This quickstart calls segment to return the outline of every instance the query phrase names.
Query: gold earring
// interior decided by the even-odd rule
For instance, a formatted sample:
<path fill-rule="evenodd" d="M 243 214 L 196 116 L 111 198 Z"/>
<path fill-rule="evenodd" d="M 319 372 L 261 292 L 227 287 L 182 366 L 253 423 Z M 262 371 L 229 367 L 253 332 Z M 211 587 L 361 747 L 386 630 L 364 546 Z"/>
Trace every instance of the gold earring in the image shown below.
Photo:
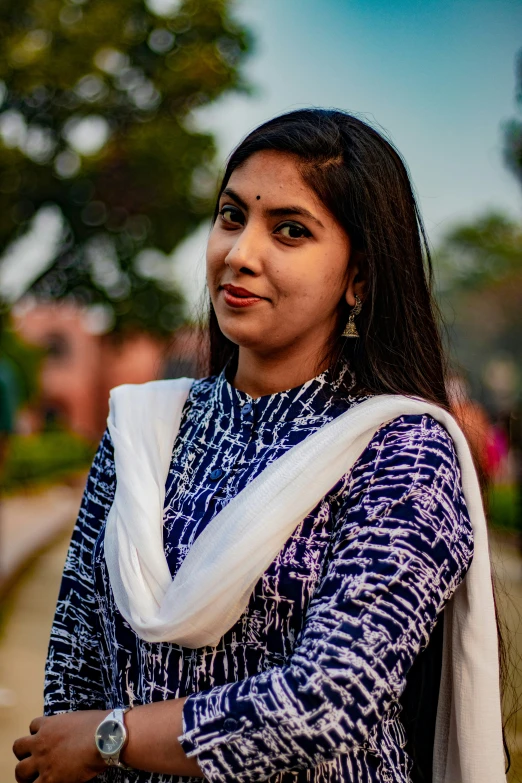
<path fill-rule="evenodd" d="M 354 318 L 359 315 L 362 309 L 362 302 L 358 295 L 355 295 L 356 304 L 355 304 L 350 313 L 348 321 L 344 330 L 342 334 L 343 337 L 356 338 L 360 336 L 357 330 Z"/>

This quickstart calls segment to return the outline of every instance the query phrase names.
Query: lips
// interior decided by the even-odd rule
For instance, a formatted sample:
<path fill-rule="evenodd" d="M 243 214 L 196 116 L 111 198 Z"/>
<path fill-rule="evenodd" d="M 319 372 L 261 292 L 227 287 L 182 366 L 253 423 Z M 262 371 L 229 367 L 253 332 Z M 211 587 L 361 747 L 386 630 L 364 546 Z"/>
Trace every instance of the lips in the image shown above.
<path fill-rule="evenodd" d="M 232 284 L 227 284 L 222 286 L 224 290 L 230 293 L 235 297 L 244 298 L 254 298 L 258 299 L 263 298 L 244 288 L 231 285 Z"/>
<path fill-rule="evenodd" d="M 265 299 L 241 287 L 234 286 L 230 284 L 227 284 L 222 286 L 224 302 L 232 308 L 246 308 L 261 302 Z"/>

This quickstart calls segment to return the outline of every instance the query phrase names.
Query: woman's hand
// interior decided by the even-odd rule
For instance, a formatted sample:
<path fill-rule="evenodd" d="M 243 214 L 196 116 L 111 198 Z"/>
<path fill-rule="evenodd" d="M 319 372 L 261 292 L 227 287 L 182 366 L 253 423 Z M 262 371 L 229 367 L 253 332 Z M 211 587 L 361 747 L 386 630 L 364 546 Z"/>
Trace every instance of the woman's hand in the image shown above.
<path fill-rule="evenodd" d="M 29 783 L 37 779 L 43 783 L 82 783 L 91 779 L 104 770 L 106 766 L 95 745 L 95 731 L 100 722 L 108 715 L 110 711 L 87 710 L 64 713 L 50 717 L 38 717 L 30 723 L 30 736 L 19 738 L 14 742 L 13 751 L 19 762 L 14 770 L 17 783 Z"/>
<path fill-rule="evenodd" d="M 40 783 L 82 783 L 91 779 L 107 768 L 95 745 L 95 732 L 98 726 L 111 710 L 99 711 L 91 710 L 69 712 L 50 717 L 40 717 L 33 720 L 30 726 L 31 735 L 14 741 L 13 750 L 20 763 L 16 767 L 16 779 L 18 783 L 31 783 L 36 780 Z M 183 733 L 182 713 L 185 697 L 135 707 L 124 716 L 129 739 L 120 756 L 123 763 L 137 769 L 174 775 L 203 777 L 196 758 L 187 758 L 177 738 Z"/>

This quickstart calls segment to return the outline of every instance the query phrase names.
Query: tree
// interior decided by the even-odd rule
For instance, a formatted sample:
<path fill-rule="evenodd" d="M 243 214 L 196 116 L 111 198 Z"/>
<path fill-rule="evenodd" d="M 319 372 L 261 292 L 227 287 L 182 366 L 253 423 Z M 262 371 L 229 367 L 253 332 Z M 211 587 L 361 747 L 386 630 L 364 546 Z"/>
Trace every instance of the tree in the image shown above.
<path fill-rule="evenodd" d="M 494 358 L 503 357 L 515 366 L 522 367 L 522 227 L 514 221 L 500 214 L 489 213 L 470 223 L 455 227 L 446 237 L 436 255 L 436 264 L 440 302 L 450 333 L 452 346 L 458 360 L 470 373 L 474 393 L 482 398 L 484 374 Z"/>
<path fill-rule="evenodd" d="M 508 166 L 522 185 L 522 122 L 517 120 L 513 120 L 506 125 L 505 132 L 505 157 Z M 518 56 L 516 66 L 516 78 L 517 82 L 516 89 L 516 102 L 522 112 L 522 50 Z"/>
<path fill-rule="evenodd" d="M 110 307 L 116 332 L 138 328 L 164 335 L 181 323 L 182 295 L 167 281 L 165 256 L 209 214 L 215 145 L 212 135 L 196 130 L 192 112 L 230 90 L 247 90 L 239 70 L 251 43 L 250 36 L 230 15 L 231 0 L 130 0 L 5 0 L 0 19 L 0 75 L 3 101 L 0 116 L 0 246 L 5 247 L 27 230 L 31 217 L 46 205 L 57 205 L 63 217 L 63 233 L 54 263 L 31 286 L 37 296 L 57 299 L 71 297 L 83 304 Z"/>
<path fill-rule="evenodd" d="M 484 386 L 492 388 L 494 360 L 498 360 L 497 366 L 511 367 L 515 376 L 522 366 L 522 225 L 500 214 L 494 212 L 483 215 L 472 222 L 455 227 L 446 235 L 435 256 L 439 299 L 448 329 L 454 357 L 468 371 L 474 394 L 479 397 L 487 397 Z M 522 186 L 522 121 L 512 120 L 505 128 L 505 161 Z M 522 110 L 522 51 L 517 58 L 517 103 Z"/>
<path fill-rule="evenodd" d="M 446 236 L 437 254 L 437 263 L 439 282 L 439 288 L 457 290 L 480 290 L 492 284 L 503 282 L 522 271 L 522 227 L 516 222 L 500 213 L 490 212 L 480 217 L 473 222 L 456 226 Z"/>

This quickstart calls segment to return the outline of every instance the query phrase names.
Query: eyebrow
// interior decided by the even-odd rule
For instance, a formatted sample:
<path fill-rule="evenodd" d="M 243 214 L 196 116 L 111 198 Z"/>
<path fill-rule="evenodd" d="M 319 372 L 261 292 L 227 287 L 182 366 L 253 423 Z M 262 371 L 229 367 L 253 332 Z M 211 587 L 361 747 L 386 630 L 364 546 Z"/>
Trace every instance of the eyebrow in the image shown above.
<path fill-rule="evenodd" d="M 299 216 L 306 217 L 317 223 L 322 229 L 324 226 L 319 219 L 306 209 L 303 207 L 292 205 L 269 209 L 265 210 L 266 214 L 272 217 L 278 217 Z M 226 195 L 230 197 L 241 207 L 246 211 L 248 211 L 248 207 L 245 201 L 232 189 L 227 187 L 223 190 L 221 196 Z"/>

